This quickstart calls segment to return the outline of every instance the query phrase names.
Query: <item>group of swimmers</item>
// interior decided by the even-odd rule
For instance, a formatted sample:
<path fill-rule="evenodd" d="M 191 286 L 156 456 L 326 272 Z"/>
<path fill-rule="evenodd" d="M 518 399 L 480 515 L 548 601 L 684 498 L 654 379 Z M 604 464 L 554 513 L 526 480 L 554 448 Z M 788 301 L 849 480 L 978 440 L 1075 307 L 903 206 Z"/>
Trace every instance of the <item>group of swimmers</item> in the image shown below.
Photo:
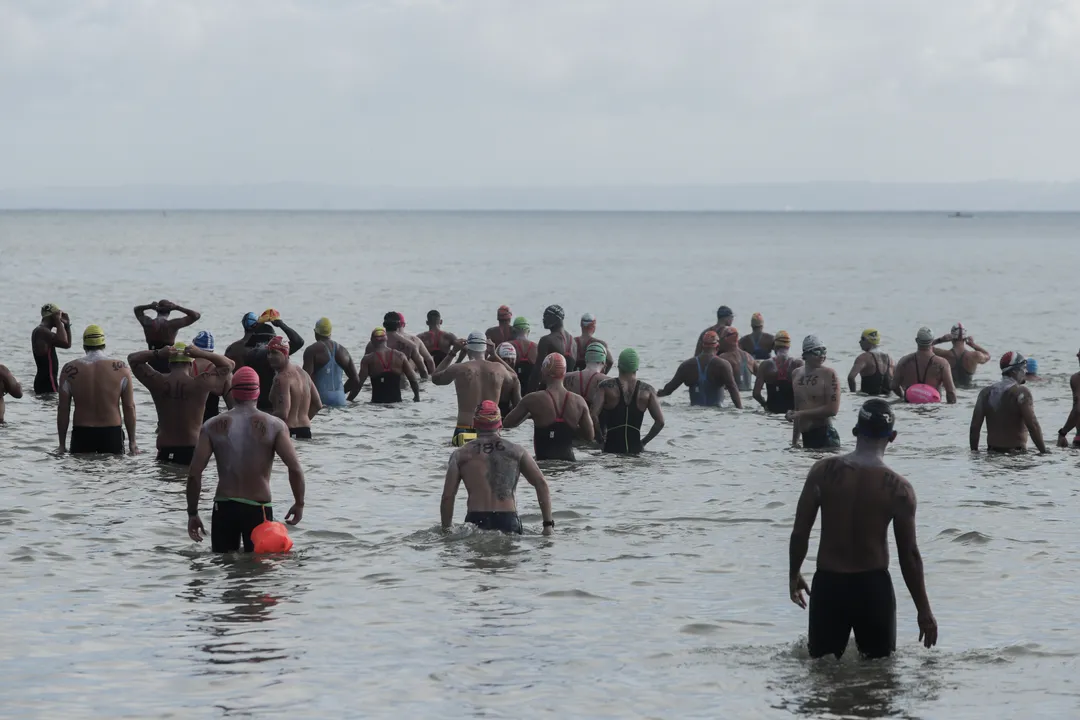
<path fill-rule="evenodd" d="M 306 343 L 273 309 L 242 317 L 243 335 L 218 355 L 212 333 L 200 331 L 189 344 L 176 341 L 179 331 L 199 321 L 200 313 L 165 300 L 134 307 L 148 347 L 122 361 L 106 356 L 106 335 L 99 325 L 87 325 L 82 336 L 84 354 L 58 369 L 57 350 L 72 347 L 71 319 L 54 304 L 45 305 L 30 341 L 37 369 L 34 392 L 58 394 L 57 428 L 60 452 L 123 454 L 126 433 L 127 451 L 138 454 L 133 383 L 137 378 L 150 392 L 158 414 L 156 441 L 158 461 L 189 466 L 187 494 L 189 537 L 200 542 L 206 532 L 198 512 L 203 472 L 213 456 L 218 469 L 210 532 L 213 552 L 252 551 L 251 530 L 272 517 L 270 471 L 275 453 L 287 467 L 294 500 L 285 521 L 296 525 L 304 514 L 305 478 L 291 438 L 311 438 L 312 420 L 324 406 L 345 406 L 369 384 L 372 403 L 400 403 L 404 386 L 419 400 L 421 379 L 456 387 L 457 415 L 441 504 L 442 528 L 451 529 L 456 493 L 463 482 L 468 494 L 466 522 L 483 529 L 522 533 L 514 495 L 520 475 L 535 487 L 545 535 L 554 530 L 549 490 L 537 460 L 575 460 L 574 443 L 597 441 L 605 453 L 639 454 L 665 427 L 659 400 L 687 385 L 691 405 L 721 406 L 725 395 L 740 409 L 746 391 L 769 413 L 783 414 L 792 424 L 792 444 L 810 448 L 839 448 L 840 436 L 833 424 L 841 393 L 839 375 L 827 365 L 826 347 L 814 334 L 803 338 L 801 358 L 791 357 L 788 332 L 765 333 L 762 315 L 753 314 L 750 334 L 740 338 L 730 307 L 719 308 L 716 323 L 700 333 L 693 356 L 679 364 L 670 382 L 659 391 L 637 378 L 639 354 L 628 347 L 615 357 L 606 342 L 596 337 L 596 317 L 585 313 L 577 337 L 564 328 L 565 310 L 553 304 L 543 311 L 544 336 L 532 342 L 529 321 L 500 306 L 494 327 L 461 338 L 443 329 L 439 311 L 428 312 L 426 332 L 410 335 L 400 312 L 388 312 L 370 337 L 359 364 L 333 337 L 331 320 L 319 318 L 300 365 L 289 361 Z M 791 600 L 806 607 L 800 569 L 817 509 L 823 509 L 822 537 L 810 606 L 810 654 L 841 654 L 853 626 L 860 651 L 872 657 L 895 649 L 895 603 L 888 574 L 887 527 L 894 522 L 901 568 L 919 613 L 920 636 L 928 648 L 936 642 L 937 628 L 927 599 L 915 534 L 915 496 L 910 484 L 883 464 L 884 448 L 895 438 L 893 410 L 883 397 L 893 393 L 911 403 L 956 398 L 955 386 L 965 386 L 989 356 L 958 323 L 947 336 L 937 338 L 925 327 L 916 334 L 916 351 L 894 363 L 875 329 L 864 330 L 847 385 L 873 397 L 862 406 L 854 431 L 856 451 L 815 463 L 800 498 L 791 545 Z M 1019 352 L 1008 352 L 1000 360 L 1002 380 L 980 391 L 971 422 L 971 448 L 977 450 L 984 421 L 990 451 L 1022 451 L 1030 435 L 1041 452 L 1046 452 L 1026 381 L 1038 372 Z M 502 428 L 515 428 L 530 418 L 534 424 L 533 453 L 501 436 Z M 1080 375 L 1072 377 L 1073 409 L 1058 436 L 1062 446 L 1080 417 Z M 21 387 L 5 366 L 0 366 L 0 421 L 3 394 L 21 398 Z M 642 426 L 646 412 L 654 422 L 643 438 Z"/>

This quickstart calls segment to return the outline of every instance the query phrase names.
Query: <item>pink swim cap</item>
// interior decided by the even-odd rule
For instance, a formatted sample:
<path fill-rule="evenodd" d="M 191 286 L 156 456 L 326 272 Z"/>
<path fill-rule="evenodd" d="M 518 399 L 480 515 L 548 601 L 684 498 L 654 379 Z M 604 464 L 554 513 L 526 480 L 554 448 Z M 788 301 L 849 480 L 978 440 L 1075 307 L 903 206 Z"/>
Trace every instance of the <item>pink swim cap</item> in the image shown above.
<path fill-rule="evenodd" d="M 567 369 L 566 360 L 564 356 L 560 353 L 552 353 L 546 356 L 542 364 L 543 373 L 553 379 L 561 379 L 565 377 Z"/>
<path fill-rule="evenodd" d="M 257 372 L 250 367 L 245 366 L 236 371 L 233 375 L 231 389 L 234 398 L 238 401 L 253 401 L 258 399 L 260 392 L 260 387 L 259 378 Z"/>
<path fill-rule="evenodd" d="M 484 400 L 476 409 L 474 414 L 473 427 L 479 431 L 492 431 L 500 429 L 502 425 L 501 413 L 498 406 L 495 402 L 488 400 Z"/>
<path fill-rule="evenodd" d="M 277 351 L 282 353 L 287 356 L 289 355 L 290 345 L 288 339 L 281 336 L 275 336 L 268 344 L 267 349 L 270 351 Z"/>

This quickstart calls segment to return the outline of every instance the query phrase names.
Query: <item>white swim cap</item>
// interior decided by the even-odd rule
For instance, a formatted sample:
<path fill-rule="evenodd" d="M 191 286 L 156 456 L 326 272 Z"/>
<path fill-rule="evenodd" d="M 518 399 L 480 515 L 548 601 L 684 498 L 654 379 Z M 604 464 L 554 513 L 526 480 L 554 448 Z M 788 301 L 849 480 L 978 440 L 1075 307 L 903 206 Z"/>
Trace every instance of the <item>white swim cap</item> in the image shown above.
<path fill-rule="evenodd" d="M 468 336 L 466 344 L 468 350 L 475 352 L 482 352 L 486 349 L 487 343 L 486 335 L 478 331 L 473 331 Z"/>
<path fill-rule="evenodd" d="M 496 354 L 501 358 L 508 361 L 516 361 L 517 357 L 517 352 L 515 346 L 508 342 L 503 342 L 496 349 Z"/>

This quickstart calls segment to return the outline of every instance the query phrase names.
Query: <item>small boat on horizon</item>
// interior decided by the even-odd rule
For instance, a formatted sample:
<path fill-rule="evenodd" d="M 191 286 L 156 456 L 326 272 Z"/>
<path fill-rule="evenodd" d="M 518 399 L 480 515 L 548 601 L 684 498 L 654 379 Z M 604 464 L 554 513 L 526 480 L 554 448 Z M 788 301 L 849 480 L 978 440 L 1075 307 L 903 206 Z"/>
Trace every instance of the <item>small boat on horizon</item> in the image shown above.
<path fill-rule="evenodd" d="M 959 218 L 970 219 L 974 217 L 974 215 L 970 213 L 960 212 L 959 211 L 951 214 L 947 217 L 954 218 Z"/>

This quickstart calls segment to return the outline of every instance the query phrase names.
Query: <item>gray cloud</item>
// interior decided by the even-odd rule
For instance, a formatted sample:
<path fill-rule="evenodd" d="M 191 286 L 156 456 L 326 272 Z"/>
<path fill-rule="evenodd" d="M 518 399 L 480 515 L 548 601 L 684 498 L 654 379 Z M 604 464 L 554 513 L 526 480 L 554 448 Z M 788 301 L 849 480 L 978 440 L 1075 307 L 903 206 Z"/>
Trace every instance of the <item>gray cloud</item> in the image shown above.
<path fill-rule="evenodd" d="M 1080 81 L 1080 4 L 1063 1 L 958 0 L 891 3 L 848 0 L 731 2 L 627 0 L 340 2 L 190 0 L 186 3 L 107 0 L 6 1 L 0 10 L 0 186 L 306 181 L 360 185 L 437 186 L 715 183 L 756 181 L 865 180 L 1073 179 L 1076 165 L 1073 135 L 1080 119 L 1074 89 Z"/>

